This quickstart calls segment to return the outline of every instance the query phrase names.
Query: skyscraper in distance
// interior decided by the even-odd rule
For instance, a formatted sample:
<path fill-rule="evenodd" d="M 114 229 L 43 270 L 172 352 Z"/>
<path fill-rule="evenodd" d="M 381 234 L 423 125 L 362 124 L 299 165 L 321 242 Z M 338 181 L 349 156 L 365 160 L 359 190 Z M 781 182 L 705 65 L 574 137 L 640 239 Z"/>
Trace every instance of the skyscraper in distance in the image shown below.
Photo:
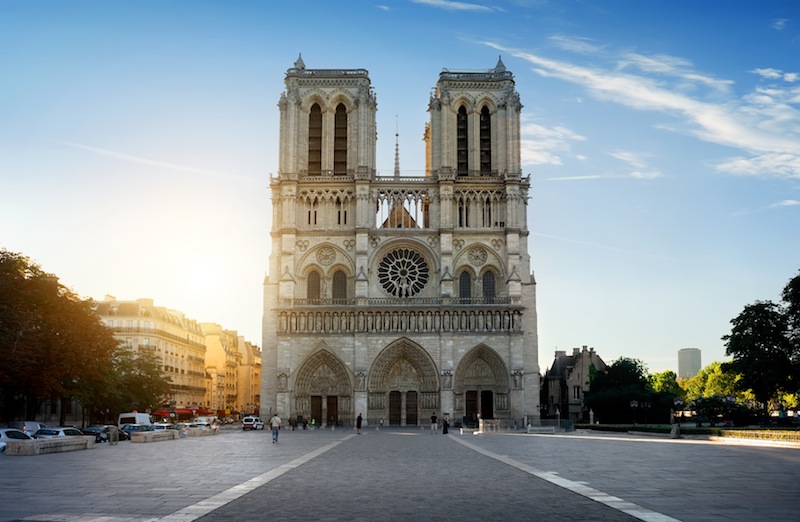
<path fill-rule="evenodd" d="M 687 379 L 695 376 L 699 372 L 702 367 L 701 360 L 701 350 L 697 348 L 683 348 L 678 350 L 678 379 Z"/>

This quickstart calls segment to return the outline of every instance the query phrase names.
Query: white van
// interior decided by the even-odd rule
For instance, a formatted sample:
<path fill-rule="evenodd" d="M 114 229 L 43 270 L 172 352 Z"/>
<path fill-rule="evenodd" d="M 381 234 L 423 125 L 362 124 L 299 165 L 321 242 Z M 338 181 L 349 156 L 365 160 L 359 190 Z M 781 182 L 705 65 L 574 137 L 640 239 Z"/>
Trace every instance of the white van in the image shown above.
<path fill-rule="evenodd" d="M 128 413 L 123 413 L 119 414 L 117 427 L 121 427 L 127 424 L 141 424 L 150 425 L 152 424 L 151 419 L 149 414 L 145 413 L 133 412 Z"/>

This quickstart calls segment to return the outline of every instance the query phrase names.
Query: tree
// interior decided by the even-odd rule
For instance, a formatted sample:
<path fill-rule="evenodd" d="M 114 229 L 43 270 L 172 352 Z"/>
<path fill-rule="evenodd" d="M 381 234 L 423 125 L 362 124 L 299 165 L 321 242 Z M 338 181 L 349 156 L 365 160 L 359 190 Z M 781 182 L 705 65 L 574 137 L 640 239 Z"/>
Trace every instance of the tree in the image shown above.
<path fill-rule="evenodd" d="M 684 395 L 684 391 L 677 382 L 677 376 L 673 370 L 667 370 L 666 371 L 649 375 L 648 379 L 650 386 L 654 392 L 670 394 L 676 397 L 681 397 Z"/>
<path fill-rule="evenodd" d="M 636 409 L 632 410 L 630 404 L 634 399 L 638 403 L 647 403 L 653 398 L 648 386 L 646 367 L 642 361 L 630 358 L 621 357 L 608 366 L 606 372 L 597 372 L 590 381 L 590 388 L 585 397 L 587 407 L 593 410 L 597 418 L 606 423 L 623 422 L 630 422 L 636 414 Z"/>
<path fill-rule="evenodd" d="M 789 320 L 787 315 L 779 305 L 768 301 L 761 301 L 747 306 L 739 315 L 731 321 L 733 326 L 731 334 L 723 337 L 726 347 L 726 355 L 732 356 L 733 360 L 723 366 L 725 370 L 729 369 L 742 376 L 735 384 L 739 390 L 751 390 L 762 407 L 762 413 L 766 418 L 769 413 L 769 403 L 780 391 L 790 391 L 793 371 L 793 347 L 789 335 Z"/>
<path fill-rule="evenodd" d="M 741 375 L 734 372 L 729 368 L 723 366 L 720 362 L 714 361 L 700 370 L 696 375 L 688 379 L 681 381 L 680 386 L 684 391 L 686 400 L 693 401 L 701 397 L 722 396 L 736 396 L 742 403 L 751 398 L 746 392 L 741 392 L 737 387 L 737 382 L 741 379 Z"/>
<path fill-rule="evenodd" d="M 59 282 L 57 277 L 44 271 L 27 257 L 2 249 L 0 253 L 0 400 L 5 418 L 12 418 L 18 414 L 26 417 L 35 414 L 41 401 L 48 400 L 52 401 L 78 399 L 89 402 L 98 392 L 112 369 L 112 358 L 118 343 L 93 311 L 91 301 L 82 299 Z"/>

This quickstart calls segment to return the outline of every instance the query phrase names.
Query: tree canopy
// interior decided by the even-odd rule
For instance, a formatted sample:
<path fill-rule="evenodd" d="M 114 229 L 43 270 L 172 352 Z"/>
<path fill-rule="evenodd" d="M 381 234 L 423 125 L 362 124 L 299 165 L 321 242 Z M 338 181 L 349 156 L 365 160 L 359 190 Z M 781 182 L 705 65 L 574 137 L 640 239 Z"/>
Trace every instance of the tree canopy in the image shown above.
<path fill-rule="evenodd" d="M 150 407 L 159 403 L 153 396 L 168 393 L 168 386 L 151 358 L 127 353 L 93 310 L 93 302 L 81 298 L 59 282 L 57 277 L 44 271 L 27 257 L 1 249 L 0 254 L 0 411 L 3 417 L 10 419 L 21 415 L 32 419 L 42 401 L 59 401 L 77 399 L 85 406 L 96 409 L 113 409 L 113 396 L 122 393 L 140 393 L 133 405 Z"/>
<path fill-rule="evenodd" d="M 800 273 L 789 281 L 782 292 L 783 304 L 777 304 L 770 301 L 760 301 L 746 306 L 738 316 L 731 320 L 732 328 L 731 333 L 722 337 L 725 342 L 727 355 L 732 356 L 732 361 L 723 365 L 723 370 L 740 375 L 734 384 L 738 391 L 751 391 L 760 404 L 764 415 L 768 415 L 770 401 L 774 400 L 784 393 L 797 393 L 800 388 L 800 308 Z"/>

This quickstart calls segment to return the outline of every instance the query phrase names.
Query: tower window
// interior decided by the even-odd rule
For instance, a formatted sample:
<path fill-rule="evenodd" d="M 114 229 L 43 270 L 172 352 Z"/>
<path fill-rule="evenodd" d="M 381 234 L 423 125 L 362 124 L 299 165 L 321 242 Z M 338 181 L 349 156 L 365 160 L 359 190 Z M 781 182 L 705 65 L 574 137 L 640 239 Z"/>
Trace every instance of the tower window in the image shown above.
<path fill-rule="evenodd" d="M 480 161 L 480 171 L 481 175 L 487 175 L 491 174 L 492 165 L 491 160 L 491 116 L 488 107 L 484 106 L 481 110 L 480 115 L 479 131 Z"/>
<path fill-rule="evenodd" d="M 471 291 L 472 283 L 470 274 L 465 271 L 460 274 L 459 279 L 459 297 L 462 299 L 467 299 L 471 298 Z"/>
<path fill-rule="evenodd" d="M 339 104 L 336 109 L 334 119 L 334 154 L 333 173 L 336 175 L 346 174 L 347 168 L 347 112 L 344 104 Z"/>
<path fill-rule="evenodd" d="M 311 108 L 309 115 L 308 144 L 308 173 L 315 175 L 321 174 L 322 166 L 322 113 L 319 105 L 315 103 Z"/>
<path fill-rule="evenodd" d="M 486 302 L 491 302 L 495 297 L 495 275 L 492 271 L 488 271 L 483 274 L 483 297 Z"/>
<path fill-rule="evenodd" d="M 333 276 L 333 293 L 332 295 L 333 299 L 347 299 L 347 282 L 345 273 L 341 270 L 337 270 Z"/>
<path fill-rule="evenodd" d="M 309 273 L 307 280 L 307 299 L 320 299 L 320 276 L 318 272 L 314 271 Z"/>
<path fill-rule="evenodd" d="M 456 169 L 458 175 L 468 175 L 468 117 L 466 109 L 463 105 L 458 110 L 456 118 L 456 140 L 457 148 L 456 152 L 457 156 L 456 161 L 457 162 Z"/>

